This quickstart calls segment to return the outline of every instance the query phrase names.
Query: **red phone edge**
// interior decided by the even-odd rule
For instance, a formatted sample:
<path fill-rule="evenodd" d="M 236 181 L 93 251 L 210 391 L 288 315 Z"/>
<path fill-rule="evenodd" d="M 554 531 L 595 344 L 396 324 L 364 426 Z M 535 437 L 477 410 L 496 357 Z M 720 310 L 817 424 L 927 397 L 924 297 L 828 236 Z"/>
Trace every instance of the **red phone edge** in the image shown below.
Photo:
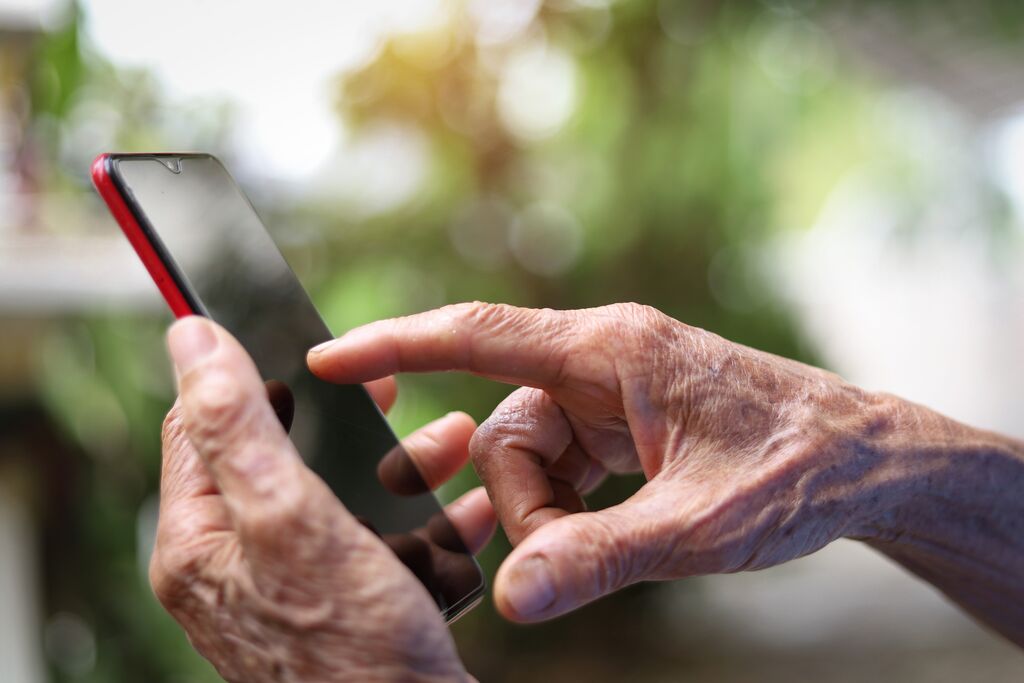
<path fill-rule="evenodd" d="M 108 172 L 108 165 L 112 159 L 112 154 L 102 152 L 91 164 L 91 177 L 94 185 L 126 237 L 143 263 L 175 317 L 180 318 L 195 314 L 175 282 L 162 259 L 155 249 Z"/>
<path fill-rule="evenodd" d="M 109 153 L 102 153 L 93 160 L 90 175 L 93 183 L 123 232 L 143 263 L 176 318 L 200 314 L 192 309 L 170 274 L 164 262 L 139 224 L 107 169 L 113 155 Z M 481 572 L 481 583 L 479 588 L 440 612 L 449 625 L 470 611 L 482 601 L 486 580 Z"/>

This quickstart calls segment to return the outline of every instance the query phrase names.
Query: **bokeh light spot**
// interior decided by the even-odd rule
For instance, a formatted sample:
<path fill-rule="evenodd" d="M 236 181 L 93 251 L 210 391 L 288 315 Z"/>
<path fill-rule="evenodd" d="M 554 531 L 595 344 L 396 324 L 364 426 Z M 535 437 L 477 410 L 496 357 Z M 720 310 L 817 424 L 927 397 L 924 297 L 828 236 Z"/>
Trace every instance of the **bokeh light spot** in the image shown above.
<path fill-rule="evenodd" d="M 563 51 L 546 45 L 541 41 L 534 41 L 509 56 L 502 73 L 498 96 L 498 112 L 503 123 L 509 131 L 521 139 L 534 140 L 551 136 L 564 126 L 574 112 L 576 101 L 576 67 L 571 57 Z"/>
<path fill-rule="evenodd" d="M 509 237 L 510 246 L 518 262 L 527 270 L 538 275 L 554 276 L 566 272 L 578 259 L 583 241 L 582 229 L 577 219 L 561 205 L 549 202 L 537 202 L 524 209 L 513 222 Z"/>

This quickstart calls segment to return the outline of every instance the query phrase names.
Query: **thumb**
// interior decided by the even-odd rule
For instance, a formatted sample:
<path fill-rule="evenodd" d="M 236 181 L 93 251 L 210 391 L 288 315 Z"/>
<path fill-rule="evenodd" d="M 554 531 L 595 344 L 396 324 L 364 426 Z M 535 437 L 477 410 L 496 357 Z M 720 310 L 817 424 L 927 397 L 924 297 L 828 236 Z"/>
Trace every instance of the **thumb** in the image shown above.
<path fill-rule="evenodd" d="M 633 583 L 655 577 L 657 557 L 664 554 L 658 551 L 669 532 L 665 518 L 633 498 L 619 505 L 596 512 L 572 514 L 549 522 L 531 534 L 506 558 L 495 578 L 495 603 L 505 618 L 522 622 L 539 621 L 560 615 Z"/>
<path fill-rule="evenodd" d="M 180 397 L 186 433 L 214 482 L 249 558 L 259 568 L 284 573 L 293 572 L 298 551 L 312 547 L 324 552 L 332 546 L 321 541 L 336 522 L 349 533 L 358 526 L 319 478 L 306 468 L 270 405 L 266 388 L 250 356 L 228 332 L 211 321 L 196 315 L 175 322 L 168 334 L 168 344 L 179 378 Z"/>

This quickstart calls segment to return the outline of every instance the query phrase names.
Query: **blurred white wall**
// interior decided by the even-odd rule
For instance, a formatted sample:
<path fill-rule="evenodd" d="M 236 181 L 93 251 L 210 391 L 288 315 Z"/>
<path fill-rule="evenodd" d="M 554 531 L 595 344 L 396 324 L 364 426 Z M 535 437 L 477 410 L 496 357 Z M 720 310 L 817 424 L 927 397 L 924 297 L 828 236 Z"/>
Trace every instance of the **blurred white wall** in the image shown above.
<path fill-rule="evenodd" d="M 1024 201 L 1024 152 L 1024 118 L 997 119 L 979 126 L 959 116 L 953 105 L 926 94 L 897 95 L 891 123 L 907 130 L 900 156 L 913 159 L 899 188 L 892 186 L 891 168 L 855 167 L 832 191 L 813 226 L 795 228 L 764 254 L 767 272 L 792 307 L 810 348 L 830 368 L 858 385 L 903 396 L 970 424 L 1024 438 L 1024 356 Z M 852 653 L 861 675 L 888 655 L 907 664 L 899 673 L 880 674 L 878 680 L 909 681 L 961 680 L 1014 681 L 1024 676 L 1024 664 L 1017 649 L 972 621 L 934 589 L 860 543 L 842 540 L 811 556 L 762 572 L 697 579 L 702 590 L 692 592 L 685 582 L 675 586 L 666 617 L 700 641 L 728 651 L 761 657 L 762 671 L 771 671 L 771 657 L 799 657 L 796 653 L 827 652 L 840 663 L 844 653 Z M 1011 215 L 1000 210 L 999 192 L 1011 198 Z M 827 680 L 847 680 L 837 668 Z M 940 677 L 933 663 L 940 661 L 946 666 Z M 940 652 L 955 653 L 947 662 L 938 658 Z M 989 668 L 971 670 L 981 661 Z"/>
<path fill-rule="evenodd" d="M 812 229 L 787 236 L 780 249 L 782 267 L 776 274 L 807 338 L 829 367 L 860 386 L 902 395 L 970 424 L 1024 437 L 1024 411 L 1019 400 L 1024 380 L 1024 277 L 1024 246 L 1021 216 L 1013 216 L 1010 226 L 990 224 L 1005 220 L 979 206 L 984 189 L 974 180 L 973 169 L 979 162 L 966 153 L 941 160 L 945 169 L 927 188 L 931 197 L 902 199 L 871 176 L 870 169 L 858 170 L 834 190 Z M 1024 185 L 1024 176 L 1001 178 L 1004 182 Z"/>

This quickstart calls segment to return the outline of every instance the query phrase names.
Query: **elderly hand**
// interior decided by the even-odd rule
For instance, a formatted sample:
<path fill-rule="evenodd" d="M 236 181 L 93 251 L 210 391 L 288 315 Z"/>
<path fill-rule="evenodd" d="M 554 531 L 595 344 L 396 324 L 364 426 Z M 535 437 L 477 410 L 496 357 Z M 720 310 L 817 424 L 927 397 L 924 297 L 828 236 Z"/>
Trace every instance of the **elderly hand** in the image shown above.
<path fill-rule="evenodd" d="M 179 379 L 180 398 L 165 422 L 160 520 L 149 576 L 158 598 L 185 629 L 192 643 L 228 681 L 467 680 L 438 608 L 419 582 L 378 537 L 356 521 L 321 480 L 304 465 L 275 414 L 257 370 L 240 345 L 221 328 L 204 318 L 187 318 L 174 324 L 167 338 Z M 475 425 L 464 414 L 452 414 L 421 429 L 404 442 L 410 456 L 439 485 L 468 459 L 468 444 Z M 450 519 L 467 546 L 475 553 L 492 535 L 496 519 L 485 492 L 478 488 L 447 507 Z M 393 379 L 367 386 L 384 409 L 394 398 Z"/>
<path fill-rule="evenodd" d="M 578 311 L 532 310 L 476 303 L 370 324 L 313 350 L 307 360 L 321 378 L 343 382 L 367 381 L 405 371 L 461 370 L 520 385 L 479 429 L 470 446 L 473 460 L 515 548 L 501 568 L 495 582 L 496 604 L 509 619 L 534 620 L 555 616 L 633 582 L 763 568 L 813 552 L 844 534 L 885 543 L 895 537 L 910 539 L 908 505 L 951 468 L 948 445 L 960 437 L 997 446 L 965 428 L 895 398 L 862 391 L 827 372 L 744 347 L 672 319 L 651 308 L 630 304 Z M 648 482 L 622 505 L 587 513 L 580 497 L 606 474 L 642 470 Z M 922 572 L 920 557 L 893 554 Z M 989 590 L 994 600 L 1006 589 L 992 583 Z M 926 554 L 935 543 L 921 543 L 917 549 Z"/>

